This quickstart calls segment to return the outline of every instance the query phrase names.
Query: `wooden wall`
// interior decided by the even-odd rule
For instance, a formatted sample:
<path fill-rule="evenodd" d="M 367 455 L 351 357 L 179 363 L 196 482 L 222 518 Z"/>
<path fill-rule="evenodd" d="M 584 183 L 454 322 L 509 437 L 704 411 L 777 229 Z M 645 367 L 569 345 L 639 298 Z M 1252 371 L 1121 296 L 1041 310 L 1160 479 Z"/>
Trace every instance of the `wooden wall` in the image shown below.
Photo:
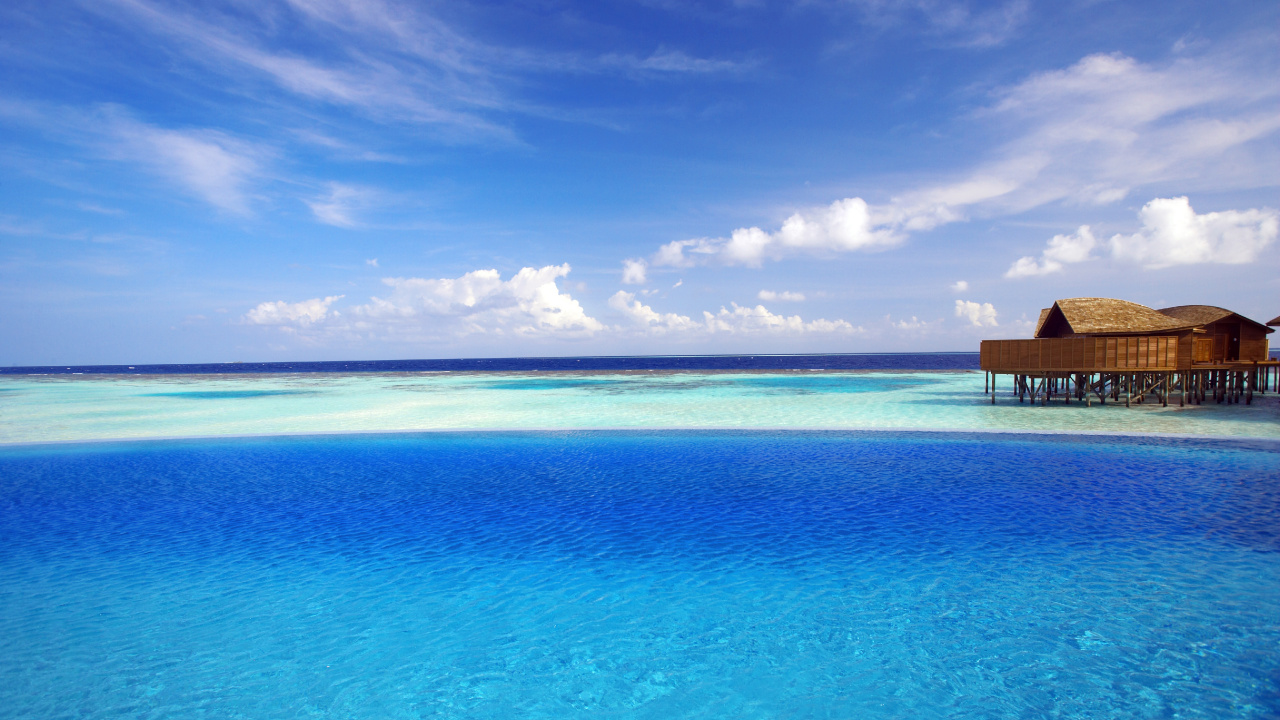
<path fill-rule="evenodd" d="M 1238 328 L 1239 336 L 1239 361 L 1262 361 L 1267 359 L 1268 347 L 1267 333 L 1261 328 L 1251 323 L 1236 321 L 1232 322 L 1228 319 L 1203 326 L 1205 334 L 1197 338 L 1193 356 L 1195 362 L 1213 362 L 1220 363 L 1226 361 L 1230 333 Z"/>
<path fill-rule="evenodd" d="M 1262 361 L 1267 360 L 1269 342 L 1266 334 L 1262 329 L 1242 323 L 1240 339 L 1240 361 Z"/>
<path fill-rule="evenodd" d="M 1175 336 L 1127 336 L 1017 340 L 985 340 L 980 344 L 980 365 L 983 370 L 1002 372 L 1031 372 L 1038 371 L 1089 372 L 1135 370 L 1156 371 L 1190 367 L 1190 356 L 1185 350 L 1180 353 L 1180 344 L 1190 345 L 1190 332 L 1185 339 Z"/>

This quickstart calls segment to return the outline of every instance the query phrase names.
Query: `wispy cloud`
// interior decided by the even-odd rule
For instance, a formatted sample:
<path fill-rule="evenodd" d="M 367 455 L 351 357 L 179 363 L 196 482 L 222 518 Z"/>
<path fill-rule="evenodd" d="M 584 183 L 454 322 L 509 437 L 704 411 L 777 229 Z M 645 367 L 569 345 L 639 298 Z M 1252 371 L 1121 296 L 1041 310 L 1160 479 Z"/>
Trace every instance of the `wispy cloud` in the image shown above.
<path fill-rule="evenodd" d="M 806 297 L 804 293 L 787 291 L 760 290 L 757 297 L 761 300 L 768 302 L 774 301 L 795 302 L 805 301 Z"/>
<path fill-rule="evenodd" d="M 132 165 L 221 210 L 238 215 L 251 214 L 252 186 L 265 172 L 265 165 L 275 154 L 271 148 L 213 128 L 193 127 L 165 127 L 139 119 L 127 109 L 117 105 L 101 105 L 88 109 L 11 101 L 0 107 L 0 115 L 28 126 L 51 139 L 80 149 L 92 157 Z M 120 214 L 120 211 L 82 203 L 81 209 L 102 214 Z"/>
<path fill-rule="evenodd" d="M 608 54 L 601 56 L 594 62 L 585 66 L 579 65 L 583 70 L 596 70 L 600 71 L 613 69 L 650 74 L 693 75 L 741 73 L 756 67 L 757 62 L 712 58 L 702 58 L 691 56 L 681 51 L 661 48 L 646 57 L 620 54 Z"/>
<path fill-rule="evenodd" d="M 963 0 L 850 0 L 849 4 L 860 10 L 864 22 L 886 29 L 905 29 L 936 38 L 941 44 L 965 47 L 986 48 L 1003 44 L 1016 35 L 1027 19 L 1029 6 L 1026 0 L 1013 0 L 991 7 L 975 9 L 974 4 Z"/>
<path fill-rule="evenodd" d="M 651 258 L 652 264 L 680 267 L 711 264 L 756 266 L 791 255 L 880 250 L 900 244 L 911 234 L 966 220 L 972 215 L 993 217 L 1018 213 L 1052 203 L 1103 205 L 1120 201 L 1136 187 L 1175 182 L 1262 186 L 1280 183 L 1280 169 L 1254 162 L 1237 151 L 1280 130 L 1280 87 L 1231 56 L 1182 58 L 1158 67 L 1120 55 L 1089 55 L 1067 69 L 1033 75 L 1020 83 L 996 93 L 994 102 L 974 117 L 1013 138 L 995 149 L 954 182 L 916 187 L 875 206 L 859 196 L 836 201 L 826 208 L 796 212 L 772 232 L 756 227 L 740 227 L 727 237 L 680 240 L 663 245 Z"/>
<path fill-rule="evenodd" d="M 484 70 L 467 60 L 467 42 L 414 9 L 377 2 L 296 2 L 263 4 L 257 13 L 189 13 L 150 0 L 110 0 L 97 6 L 101 11 L 123 11 L 147 30 L 175 41 L 172 47 L 215 70 L 234 76 L 248 68 L 293 94 L 320 102 L 352 108 L 377 119 L 428 123 L 466 136 L 511 139 L 511 130 L 485 116 L 483 111 L 504 105 Z M 304 26 L 319 43 L 291 48 L 280 47 L 283 29 L 291 24 Z"/>
<path fill-rule="evenodd" d="M 107 0 L 92 7 L 113 18 L 124 17 L 154 35 L 170 39 L 170 48 L 239 83 L 245 70 L 302 99 L 351 109 L 377 121 L 420 124 L 431 127 L 450 140 L 519 143 L 504 115 L 515 113 L 565 115 L 521 101 L 518 88 L 533 73 L 610 73 L 656 77 L 736 73 L 754 66 L 753 62 L 693 56 L 678 49 L 660 47 L 648 55 L 616 53 L 595 56 L 492 45 L 465 35 L 422 4 L 377 0 L 270 0 L 239 12 L 191 12 L 157 0 Z M 290 42 L 290 37 L 308 37 L 309 43 Z M 375 153 L 370 159 L 386 159 Z"/>
<path fill-rule="evenodd" d="M 246 190 L 247 183 L 259 170 L 259 158 L 263 153 L 259 148 L 218 131 L 205 129 L 189 129 L 183 130 L 163 128 L 133 120 L 118 112 L 109 112 L 105 129 L 110 143 L 105 150 L 112 158 L 145 166 L 153 173 L 176 182 L 190 193 L 223 210 L 238 214 L 246 214 L 250 210 Z"/>
<path fill-rule="evenodd" d="M 371 204 L 378 194 L 372 189 L 342 183 L 332 182 L 327 184 L 327 191 L 318 197 L 304 201 L 312 211 L 313 215 L 321 222 L 338 227 L 349 228 L 356 227 L 359 223 L 355 213 Z M 372 263 L 376 268 L 376 260 Z"/>

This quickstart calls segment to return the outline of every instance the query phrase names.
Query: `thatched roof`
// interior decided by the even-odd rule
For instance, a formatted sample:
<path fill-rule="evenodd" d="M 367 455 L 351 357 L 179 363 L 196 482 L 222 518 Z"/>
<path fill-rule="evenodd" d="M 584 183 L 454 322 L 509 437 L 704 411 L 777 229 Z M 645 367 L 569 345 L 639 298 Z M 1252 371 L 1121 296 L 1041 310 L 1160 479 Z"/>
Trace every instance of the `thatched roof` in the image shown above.
<path fill-rule="evenodd" d="M 1042 322 L 1037 334 L 1056 313 L 1060 313 L 1073 333 L 1082 335 L 1099 334 L 1145 334 L 1179 330 L 1194 327 L 1199 323 L 1175 318 L 1139 304 L 1110 298 L 1073 298 L 1056 301 Z"/>
<path fill-rule="evenodd" d="M 1269 326 L 1280 326 L 1280 316 L 1279 316 L 1265 323 Z"/>
<path fill-rule="evenodd" d="M 1159 312 L 1174 318 L 1196 323 L 1198 325 L 1207 325 L 1235 313 L 1220 307 L 1204 305 L 1185 305 L 1160 309 Z"/>
<path fill-rule="evenodd" d="M 1033 337 L 1038 337 L 1041 329 L 1049 315 L 1051 308 L 1045 308 L 1040 311 L 1039 319 L 1038 319 Z"/>
<path fill-rule="evenodd" d="M 1198 326 L 1207 325 L 1225 319 L 1234 317 L 1238 321 L 1250 323 L 1269 332 L 1274 332 L 1266 328 L 1263 324 L 1229 310 L 1217 306 L 1199 305 L 1186 305 L 1162 309 L 1158 312 L 1176 319 L 1194 323 Z"/>

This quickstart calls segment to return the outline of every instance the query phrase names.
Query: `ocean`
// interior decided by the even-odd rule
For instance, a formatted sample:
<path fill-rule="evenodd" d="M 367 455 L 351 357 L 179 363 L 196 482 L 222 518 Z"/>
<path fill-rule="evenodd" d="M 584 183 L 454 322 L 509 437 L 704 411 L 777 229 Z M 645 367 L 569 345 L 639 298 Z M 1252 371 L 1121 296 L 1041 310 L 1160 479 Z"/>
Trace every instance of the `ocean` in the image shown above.
<path fill-rule="evenodd" d="M 1280 398 L 1261 394 L 1248 406 L 1021 405 L 1004 387 L 993 407 L 967 357 L 932 355 L 870 367 L 831 367 L 836 357 L 850 364 L 883 362 L 886 356 L 759 356 L 771 367 L 668 367 L 687 358 L 513 359 L 518 368 L 337 368 L 327 363 L 196 372 L 191 366 L 146 373 L 64 368 L 59 374 L 4 373 L 0 388 L 0 718 L 847 717 L 890 718 L 1157 717 L 1275 717 L 1280 705 Z M 633 363 L 624 367 L 575 367 L 596 360 Z M 707 363 L 754 363 L 749 358 L 698 359 Z"/>
<path fill-rule="evenodd" d="M 907 369 L 920 370 L 978 369 L 978 353 L 931 353 L 899 354 L 858 354 L 633 356 L 533 357 L 298 362 L 244 362 L 185 364 L 58 366 L 0 367 L 0 374 L 227 374 L 294 373 L 487 372 L 588 371 L 638 371 L 661 370 L 700 371 L 816 369 L 845 370 Z"/>

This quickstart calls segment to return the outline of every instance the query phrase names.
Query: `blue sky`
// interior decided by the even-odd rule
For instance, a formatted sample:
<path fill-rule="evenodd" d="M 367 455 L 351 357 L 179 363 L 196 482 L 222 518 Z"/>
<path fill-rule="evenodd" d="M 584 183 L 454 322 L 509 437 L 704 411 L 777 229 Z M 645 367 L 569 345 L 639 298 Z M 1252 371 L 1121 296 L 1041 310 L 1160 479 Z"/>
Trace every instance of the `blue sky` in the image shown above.
<path fill-rule="evenodd" d="M 571 2 L 449 3 L 337 0 L 11 2 L 0 16 L 0 364 L 194 362 L 586 354 L 973 350 L 982 337 L 1028 337 L 1038 310 L 1060 297 L 1111 295 L 1154 306 L 1213 303 L 1264 321 L 1280 312 L 1280 41 L 1280 5 L 1260 2 L 946 2 L 942 0 L 813 0 L 805 2 Z"/>

